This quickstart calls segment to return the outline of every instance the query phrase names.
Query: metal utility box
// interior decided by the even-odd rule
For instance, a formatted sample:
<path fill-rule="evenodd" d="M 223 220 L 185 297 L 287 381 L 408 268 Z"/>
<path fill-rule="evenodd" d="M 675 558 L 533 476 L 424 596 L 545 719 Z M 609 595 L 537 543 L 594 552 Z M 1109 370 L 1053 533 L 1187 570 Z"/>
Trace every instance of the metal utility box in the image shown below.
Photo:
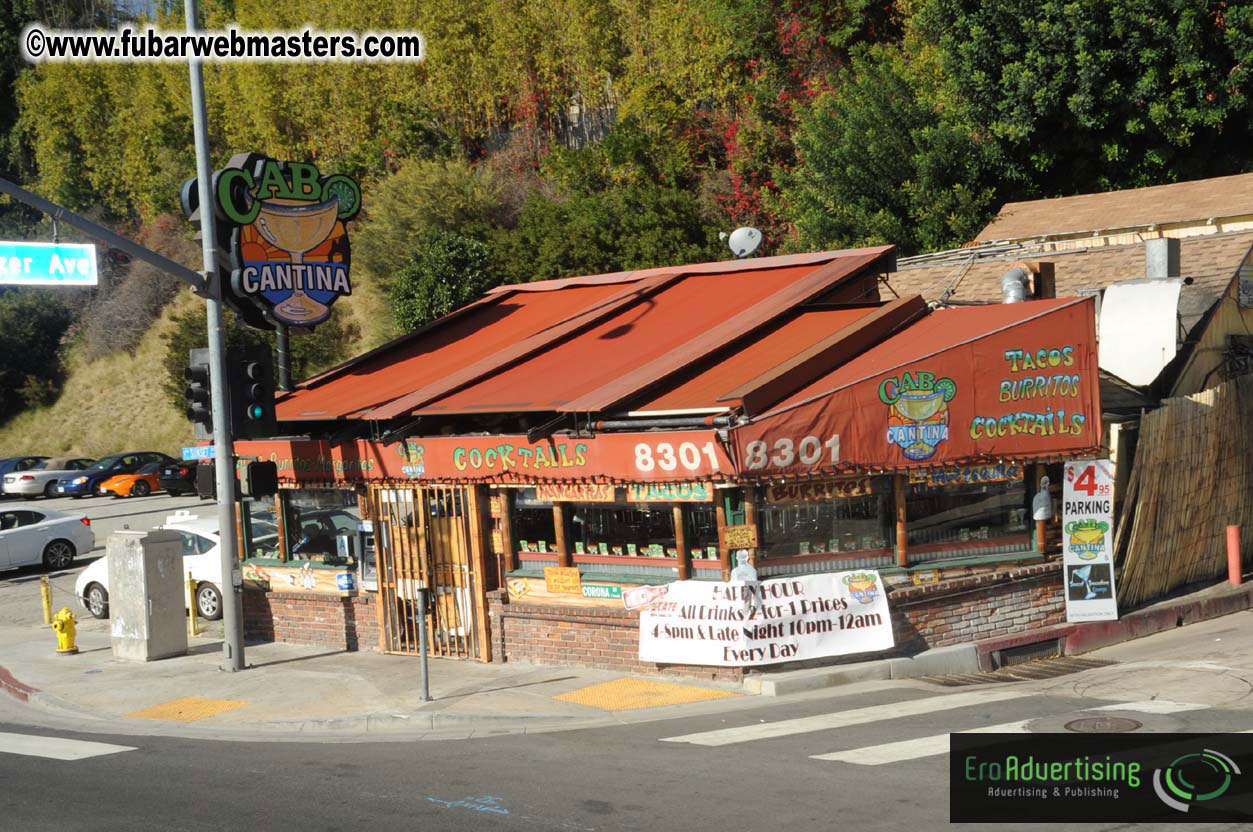
<path fill-rule="evenodd" d="M 153 532 L 122 531 L 110 534 L 106 547 L 108 562 L 109 599 L 113 655 L 117 658 L 136 661 L 148 661 L 186 654 L 188 647 L 183 575 L 183 538 L 178 532 L 157 530 Z"/>

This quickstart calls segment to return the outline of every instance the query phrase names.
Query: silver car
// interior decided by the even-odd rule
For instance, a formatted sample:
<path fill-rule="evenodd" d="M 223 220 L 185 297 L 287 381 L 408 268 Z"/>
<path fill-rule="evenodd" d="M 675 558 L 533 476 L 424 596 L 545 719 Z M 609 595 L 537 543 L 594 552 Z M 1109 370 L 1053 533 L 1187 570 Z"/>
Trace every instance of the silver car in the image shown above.
<path fill-rule="evenodd" d="M 53 569 L 64 569 L 71 565 L 76 555 L 89 552 L 95 547 L 95 537 L 88 518 L 84 515 L 53 511 L 41 511 L 26 509 L 0 510 L 0 571 L 24 566 L 42 564 Z"/>
<path fill-rule="evenodd" d="M 61 457 L 48 459 L 28 469 L 5 474 L 0 485 L 0 491 L 9 495 L 19 495 L 29 500 L 35 499 L 41 495 L 47 497 L 54 497 L 57 483 L 71 474 L 86 469 L 96 461 L 88 458 Z"/>

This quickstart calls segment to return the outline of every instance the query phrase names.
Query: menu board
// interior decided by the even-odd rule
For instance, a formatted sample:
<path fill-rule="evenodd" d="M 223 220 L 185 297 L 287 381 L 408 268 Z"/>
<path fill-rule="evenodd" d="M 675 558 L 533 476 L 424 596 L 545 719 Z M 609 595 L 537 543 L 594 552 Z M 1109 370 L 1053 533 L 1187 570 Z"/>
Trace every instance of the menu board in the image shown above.
<path fill-rule="evenodd" d="M 1109 459 L 1066 462 L 1063 489 L 1063 567 L 1065 583 L 1067 621 L 1113 620 L 1118 618 L 1112 555 L 1113 521 L 1113 466 Z"/>

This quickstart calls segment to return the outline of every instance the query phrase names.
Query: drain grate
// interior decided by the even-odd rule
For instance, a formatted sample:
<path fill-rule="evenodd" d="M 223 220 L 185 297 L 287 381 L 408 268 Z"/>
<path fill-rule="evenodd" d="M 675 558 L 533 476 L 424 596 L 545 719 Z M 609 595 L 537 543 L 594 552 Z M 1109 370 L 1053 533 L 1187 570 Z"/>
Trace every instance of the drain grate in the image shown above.
<path fill-rule="evenodd" d="M 1111 660 L 1103 660 L 1073 657 L 1057 657 L 1031 661 L 1021 664 L 1015 664 L 990 672 L 920 677 L 922 681 L 946 687 L 955 687 L 994 683 L 1004 683 L 1055 678 L 1117 663 Z"/>
<path fill-rule="evenodd" d="M 1117 717 L 1090 717 L 1074 720 L 1065 724 L 1064 728 L 1069 731 L 1085 733 L 1114 733 L 1134 731 L 1142 727 L 1142 723 L 1132 719 Z"/>

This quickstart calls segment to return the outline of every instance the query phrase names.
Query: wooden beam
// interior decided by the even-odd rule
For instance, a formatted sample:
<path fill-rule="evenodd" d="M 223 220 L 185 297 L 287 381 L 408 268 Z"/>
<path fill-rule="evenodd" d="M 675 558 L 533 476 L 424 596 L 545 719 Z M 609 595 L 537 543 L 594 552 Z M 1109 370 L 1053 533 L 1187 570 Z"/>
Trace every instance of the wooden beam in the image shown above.
<path fill-rule="evenodd" d="M 486 494 L 486 485 L 467 486 L 470 554 L 470 563 L 472 571 L 472 588 L 478 626 L 474 628 L 478 634 L 477 656 L 481 662 L 490 662 L 490 622 L 486 597 L 487 555 L 489 548 L 484 530 L 491 521 Z"/>
<path fill-rule="evenodd" d="M 722 573 L 722 581 L 729 581 L 731 572 L 730 551 L 721 544 L 723 537 L 723 530 L 727 525 L 725 506 L 725 496 L 716 491 L 715 506 L 717 533 L 717 538 L 719 542 L 719 557 Z"/>
<path fill-rule="evenodd" d="M 757 526 L 757 507 L 756 502 L 758 488 L 754 485 L 746 485 L 741 488 L 744 503 L 745 525 L 751 526 L 759 534 Z M 756 566 L 758 559 L 758 547 L 749 548 L 750 563 Z"/>
<path fill-rule="evenodd" d="M 554 502 L 552 510 L 553 514 L 555 537 L 559 556 L 558 565 L 562 567 L 568 567 L 572 565 L 572 561 L 567 541 L 565 521 L 565 504 L 561 502 Z"/>
<path fill-rule="evenodd" d="M 672 504 L 673 519 L 675 531 L 676 549 L 678 560 L 678 576 L 680 580 L 686 580 L 690 578 L 691 570 L 691 560 L 687 545 L 685 530 L 685 504 L 680 502 Z"/>
<path fill-rule="evenodd" d="M 1047 520 L 1036 520 L 1036 546 L 1038 554 L 1044 554 L 1046 549 Z M 1039 491 L 1042 478 L 1045 476 L 1046 466 L 1042 463 L 1036 463 L 1034 467 L 1034 472 L 1035 490 Z"/>
<path fill-rule="evenodd" d="M 897 552 L 897 566 L 906 567 L 908 563 L 907 522 L 906 502 L 907 490 L 906 475 L 897 473 L 893 478 L 893 488 L 895 500 Z"/>
<path fill-rule="evenodd" d="M 498 489 L 502 513 L 500 520 L 500 527 L 503 552 L 502 557 L 505 568 L 505 574 L 519 568 L 519 564 L 512 529 L 512 513 L 516 494 L 513 488 Z M 502 576 L 502 586 L 504 586 L 504 576 Z"/>

